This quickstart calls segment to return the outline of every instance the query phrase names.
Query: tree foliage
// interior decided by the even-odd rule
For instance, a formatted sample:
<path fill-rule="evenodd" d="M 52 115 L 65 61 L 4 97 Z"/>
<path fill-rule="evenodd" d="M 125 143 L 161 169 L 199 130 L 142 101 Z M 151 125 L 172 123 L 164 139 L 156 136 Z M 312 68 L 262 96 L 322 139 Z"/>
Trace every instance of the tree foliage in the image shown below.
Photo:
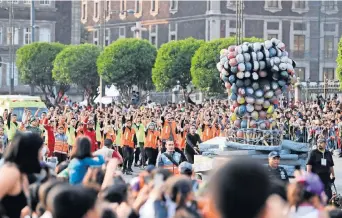
<path fill-rule="evenodd" d="M 53 87 L 55 84 L 52 75 L 53 62 L 58 53 L 63 50 L 65 46 L 59 43 L 36 42 L 31 44 L 25 45 L 18 49 L 16 53 L 16 65 L 18 69 L 19 73 L 20 79 L 23 83 L 39 87 L 45 95 L 47 100 L 49 95 L 53 94 Z"/>
<path fill-rule="evenodd" d="M 338 45 L 338 55 L 336 60 L 337 64 L 337 68 L 336 71 L 338 79 L 340 84 L 340 88 L 342 89 L 342 36 L 341 38 Z"/>
<path fill-rule="evenodd" d="M 82 44 L 80 45 L 72 45 L 68 46 L 64 49 L 57 55 L 53 65 L 53 69 L 52 73 L 55 80 L 59 82 L 64 82 L 70 84 L 75 84 L 84 89 L 85 93 L 88 98 L 88 102 L 90 103 L 90 99 L 96 95 L 96 92 L 99 85 L 99 76 L 97 70 L 96 62 L 99 55 L 101 51 L 97 46 L 90 44 Z"/>
<path fill-rule="evenodd" d="M 201 45 L 201 47 L 197 50 L 192 59 L 191 64 L 191 69 L 192 83 L 199 89 L 206 92 L 213 93 L 224 93 L 224 88 L 222 85 L 219 74 L 217 70 L 216 65 L 219 60 L 220 52 L 221 49 L 227 48 L 231 45 L 236 45 L 235 37 L 230 37 L 228 38 L 223 38 L 207 42 Z M 264 40 L 253 37 L 251 38 L 244 38 L 243 41 L 246 42 L 261 42 Z"/>
<path fill-rule="evenodd" d="M 151 90 L 153 87 L 151 77 L 152 68 L 154 64 L 157 52 L 156 48 L 151 43 L 146 40 L 142 40 L 131 38 L 127 39 L 120 39 L 106 47 L 98 58 L 97 62 L 98 72 L 106 82 L 114 84 L 125 98 L 128 99 L 134 87 L 137 86 L 139 90 Z"/>
<path fill-rule="evenodd" d="M 205 42 L 201 40 L 197 40 L 193 38 L 187 38 L 187 39 L 175 41 L 171 41 L 162 45 L 158 51 L 158 53 L 154 67 L 152 71 L 152 79 L 157 91 L 160 91 L 172 88 L 179 84 L 185 90 L 191 81 L 191 76 L 190 72 L 191 66 L 191 60 L 196 50 Z"/>

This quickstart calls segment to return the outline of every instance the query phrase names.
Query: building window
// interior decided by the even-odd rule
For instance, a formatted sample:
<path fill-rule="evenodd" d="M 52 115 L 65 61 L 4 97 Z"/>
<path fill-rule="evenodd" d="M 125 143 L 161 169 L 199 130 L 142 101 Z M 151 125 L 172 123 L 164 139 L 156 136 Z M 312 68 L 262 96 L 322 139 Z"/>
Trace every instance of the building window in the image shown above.
<path fill-rule="evenodd" d="M 324 56 L 326 59 L 330 59 L 333 58 L 334 54 L 334 36 L 333 36 L 328 35 L 324 36 Z"/>
<path fill-rule="evenodd" d="M 293 54 L 295 57 L 302 58 L 304 57 L 305 47 L 305 35 L 294 35 L 294 39 Z"/>
<path fill-rule="evenodd" d="M 156 11 L 156 0 L 151 0 L 151 11 L 154 12 Z"/>
<path fill-rule="evenodd" d="M 39 41 L 42 42 L 51 42 L 51 32 L 49 28 L 39 28 Z"/>
<path fill-rule="evenodd" d="M 120 5 L 120 7 L 121 11 L 125 11 L 126 9 L 126 1 L 125 0 L 121 0 Z"/>
<path fill-rule="evenodd" d="M 297 67 L 296 70 L 296 76 L 299 77 L 302 82 L 306 80 L 305 73 L 305 68 L 303 67 Z"/>
<path fill-rule="evenodd" d="M 270 8 L 278 8 L 279 6 L 279 2 L 276 0 L 267 0 L 267 7 Z"/>
<path fill-rule="evenodd" d="M 306 29 L 306 23 L 298 22 L 294 23 L 293 24 L 293 30 L 296 31 L 306 31 L 307 27 Z"/>
<path fill-rule="evenodd" d="M 151 36 L 151 40 L 150 40 L 152 45 L 156 46 L 156 36 Z"/>
<path fill-rule="evenodd" d="M 295 10 L 296 9 L 305 9 L 307 4 L 306 0 L 296 0 L 294 1 L 293 2 Z"/>
<path fill-rule="evenodd" d="M 86 18 L 86 14 L 87 6 L 86 2 L 82 4 L 82 19 L 85 20 Z"/>
<path fill-rule="evenodd" d="M 93 44 L 98 45 L 98 34 L 99 36 L 98 31 L 99 30 L 95 30 L 93 33 Z"/>
<path fill-rule="evenodd" d="M 207 11 L 210 11 L 211 9 L 211 0 L 207 0 Z"/>
<path fill-rule="evenodd" d="M 324 13 L 328 14 L 328 15 L 337 13 L 338 12 L 337 1 L 338 0 L 323 0 L 325 1 L 320 1 L 322 2 L 321 11 Z"/>
<path fill-rule="evenodd" d="M 323 68 L 323 74 L 325 78 L 326 79 L 330 80 L 334 80 L 335 78 L 335 69 L 333 68 Z"/>
<path fill-rule="evenodd" d="M 226 20 L 221 20 L 220 29 L 220 38 L 225 38 L 226 34 Z"/>
<path fill-rule="evenodd" d="M 99 3 L 97 2 L 95 2 L 94 7 L 94 17 L 97 18 L 99 17 Z"/>
<path fill-rule="evenodd" d="M 265 0 L 265 2 L 264 9 L 268 11 L 273 13 L 278 12 L 282 10 L 281 1 L 282 0 Z"/>
<path fill-rule="evenodd" d="M 140 13 L 140 9 L 141 11 L 140 6 L 140 1 L 142 0 L 136 0 L 135 5 L 135 11 L 136 13 Z"/>
<path fill-rule="evenodd" d="M 50 5 L 50 0 L 40 0 L 40 5 Z"/>
<path fill-rule="evenodd" d="M 156 25 L 151 25 L 149 30 L 150 30 L 149 34 L 150 36 L 150 40 L 151 44 L 156 46 L 157 48 L 158 44 L 158 26 Z"/>
<path fill-rule="evenodd" d="M 19 28 L 13 28 L 13 32 L 14 30 L 13 35 L 11 29 L 9 26 L 7 29 L 7 44 L 9 45 L 11 44 L 11 40 L 13 40 L 13 44 L 16 45 L 20 44 L 19 43 Z"/>
<path fill-rule="evenodd" d="M 18 71 L 16 65 L 13 63 L 7 63 L 6 66 L 6 85 L 9 86 L 10 86 L 11 80 L 12 77 L 14 80 L 14 84 L 15 86 L 18 85 Z M 11 76 L 11 71 L 14 74 L 12 75 Z M 12 70 L 13 68 L 13 72 Z"/>
<path fill-rule="evenodd" d="M 12 3 L 17 4 L 19 3 L 19 0 L 7 0 L 8 3 Z"/>
<path fill-rule="evenodd" d="M 119 30 L 119 38 L 125 38 L 126 36 L 126 27 L 120 27 Z"/>
<path fill-rule="evenodd" d="M 106 17 L 109 17 L 110 15 L 110 1 L 106 1 L 106 10 L 105 11 Z"/>
<path fill-rule="evenodd" d="M 30 44 L 31 42 L 31 28 L 25 28 L 24 31 L 24 44 Z"/>
<path fill-rule="evenodd" d="M 24 0 L 23 3 L 26 4 L 31 4 L 31 0 Z"/>
<path fill-rule="evenodd" d="M 170 9 L 172 10 L 176 10 L 176 4 L 177 4 L 176 0 L 170 0 Z"/>
<path fill-rule="evenodd" d="M 169 25 L 169 41 L 177 40 L 177 31 L 178 27 L 177 23 L 173 22 L 172 21 Z"/>
<path fill-rule="evenodd" d="M 110 29 L 106 29 L 105 32 L 105 38 L 104 45 L 107 46 L 109 45 L 110 41 Z"/>
<path fill-rule="evenodd" d="M 267 39 L 269 40 L 273 38 L 278 39 L 278 34 L 267 34 Z"/>

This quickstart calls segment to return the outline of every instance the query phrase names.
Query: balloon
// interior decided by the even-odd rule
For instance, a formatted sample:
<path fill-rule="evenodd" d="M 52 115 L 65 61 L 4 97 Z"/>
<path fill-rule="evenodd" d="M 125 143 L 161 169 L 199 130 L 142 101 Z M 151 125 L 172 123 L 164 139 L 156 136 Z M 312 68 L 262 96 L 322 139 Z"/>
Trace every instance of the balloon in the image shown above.
<path fill-rule="evenodd" d="M 229 65 L 232 66 L 236 66 L 238 63 L 236 59 L 234 58 L 233 58 L 229 60 Z"/>
<path fill-rule="evenodd" d="M 232 113 L 230 117 L 231 121 L 234 121 L 232 122 L 236 121 L 237 117 L 235 113 Z"/>
<path fill-rule="evenodd" d="M 253 111 L 251 114 L 251 117 L 255 120 L 257 120 L 259 117 L 259 113 L 257 111 Z"/>
<path fill-rule="evenodd" d="M 244 104 L 245 102 L 245 101 L 244 97 L 240 96 L 237 97 L 237 102 L 240 104 Z"/>
<path fill-rule="evenodd" d="M 247 120 L 242 120 L 241 123 L 241 128 L 247 128 Z"/>

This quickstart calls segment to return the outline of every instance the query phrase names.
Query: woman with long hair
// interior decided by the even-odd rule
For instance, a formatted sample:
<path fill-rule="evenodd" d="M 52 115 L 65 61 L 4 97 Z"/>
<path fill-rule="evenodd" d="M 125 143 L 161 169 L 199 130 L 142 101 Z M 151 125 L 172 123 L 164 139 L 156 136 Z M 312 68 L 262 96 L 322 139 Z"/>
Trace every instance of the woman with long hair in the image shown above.
<path fill-rule="evenodd" d="M 76 139 L 76 145 L 74 146 L 72 154 L 70 163 L 68 167 L 69 173 L 69 183 L 74 185 L 77 184 L 81 183 L 89 167 L 99 167 L 106 162 L 105 161 L 104 159 L 101 155 L 94 157 L 93 156 L 91 152 L 91 142 L 89 138 L 87 137 L 81 137 Z"/>
<path fill-rule="evenodd" d="M 40 163 L 41 149 L 43 144 L 43 140 L 38 134 L 30 133 L 17 133 L 12 142 L 12 145 L 8 147 L 3 157 L 4 163 L 0 169 L 0 201 L 6 212 L 6 215 L 11 218 L 19 218 L 23 209 L 27 206 L 27 198 L 29 191 L 29 186 L 28 175 L 36 173 L 40 173 L 41 167 Z"/>

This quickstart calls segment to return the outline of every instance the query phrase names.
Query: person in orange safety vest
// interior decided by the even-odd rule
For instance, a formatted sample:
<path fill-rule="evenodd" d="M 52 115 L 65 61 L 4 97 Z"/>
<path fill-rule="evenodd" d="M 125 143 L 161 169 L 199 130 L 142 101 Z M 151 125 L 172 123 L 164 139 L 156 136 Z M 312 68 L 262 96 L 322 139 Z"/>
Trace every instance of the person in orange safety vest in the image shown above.
<path fill-rule="evenodd" d="M 145 139 L 144 146 L 145 152 L 147 156 L 148 160 L 148 165 L 156 165 L 156 161 L 158 154 L 159 135 L 160 135 L 158 131 L 156 129 L 156 124 L 152 122 L 150 123 L 149 123 L 146 130 L 145 131 Z"/>
<path fill-rule="evenodd" d="M 178 166 L 184 161 L 185 161 L 182 157 L 182 156 L 179 152 L 175 152 L 175 149 L 174 142 L 170 140 L 167 140 L 165 145 L 167 150 L 164 152 L 159 154 L 157 160 L 157 167 L 159 167 L 170 170 L 173 174 L 179 174 Z"/>
<path fill-rule="evenodd" d="M 132 127 L 132 119 L 126 120 L 123 117 L 123 121 L 125 124 L 122 129 L 121 142 L 122 146 L 123 158 L 124 159 L 123 164 L 123 173 L 125 173 L 128 175 L 132 175 L 133 170 L 132 169 L 133 158 L 134 150 L 137 144 L 137 139 L 135 131 Z"/>

